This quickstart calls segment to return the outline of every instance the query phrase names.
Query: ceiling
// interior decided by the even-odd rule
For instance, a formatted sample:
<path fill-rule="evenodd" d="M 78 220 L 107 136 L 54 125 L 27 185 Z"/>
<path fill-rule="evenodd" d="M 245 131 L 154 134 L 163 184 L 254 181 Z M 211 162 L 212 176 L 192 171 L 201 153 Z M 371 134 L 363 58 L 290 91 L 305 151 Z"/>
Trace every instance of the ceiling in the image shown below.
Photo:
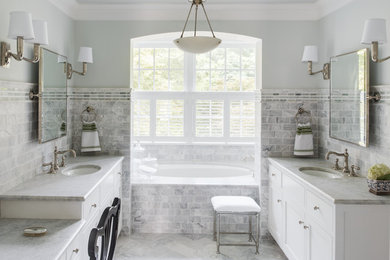
<path fill-rule="evenodd" d="M 310 20 L 317 20 L 355 0 L 206 0 L 205 7 L 211 20 L 265 20 L 288 21 L 297 20 L 301 21 Z M 137 20 L 141 21 L 160 20 L 180 21 L 184 20 L 189 9 L 190 4 L 188 0 L 48 0 L 69 16 L 76 20 Z M 205 19 L 202 16 L 198 19 Z"/>
<path fill-rule="evenodd" d="M 188 4 L 187 0 L 77 0 L 78 3 L 83 4 L 163 4 L 184 4 L 182 3 Z M 309 3 L 313 3 L 319 0 L 207 0 L 204 4 L 235 4 L 239 3 L 242 4 L 288 4 Z"/>

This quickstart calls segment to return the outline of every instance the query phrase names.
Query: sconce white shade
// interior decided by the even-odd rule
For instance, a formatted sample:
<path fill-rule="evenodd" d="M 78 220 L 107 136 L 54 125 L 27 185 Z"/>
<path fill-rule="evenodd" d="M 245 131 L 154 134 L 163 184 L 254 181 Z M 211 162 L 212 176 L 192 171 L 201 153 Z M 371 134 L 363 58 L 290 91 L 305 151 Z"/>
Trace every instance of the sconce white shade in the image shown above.
<path fill-rule="evenodd" d="M 32 18 L 31 14 L 27 12 L 18 11 L 17 11 L 10 12 L 9 28 L 8 33 L 8 38 L 12 39 L 16 39 L 18 37 L 23 37 L 25 41 L 26 40 L 31 40 L 35 38 L 33 27 Z"/>
<path fill-rule="evenodd" d="M 93 63 L 93 59 L 92 48 L 88 47 L 80 47 L 78 59 L 78 63 L 79 62 Z"/>
<path fill-rule="evenodd" d="M 313 63 L 318 62 L 318 47 L 314 45 L 309 45 L 311 46 L 305 46 L 302 58 L 302 62 L 307 62 L 312 61 Z"/>
<path fill-rule="evenodd" d="M 36 38 L 32 40 L 28 40 L 28 42 L 29 42 L 42 45 L 47 45 L 49 44 L 48 40 L 47 23 L 46 21 L 38 20 L 32 20 L 35 37 Z"/>
<path fill-rule="evenodd" d="M 388 41 L 387 40 L 386 19 L 368 19 L 365 21 L 364 28 L 361 43 L 364 44 L 370 44 L 373 42 L 377 42 L 380 44 L 386 43 Z"/>
<path fill-rule="evenodd" d="M 213 37 L 201 36 L 194 36 L 192 37 L 184 37 L 174 40 L 175 45 L 180 49 L 186 52 L 195 53 L 203 53 L 208 52 L 216 48 L 221 42 L 221 40 L 217 38 Z"/>

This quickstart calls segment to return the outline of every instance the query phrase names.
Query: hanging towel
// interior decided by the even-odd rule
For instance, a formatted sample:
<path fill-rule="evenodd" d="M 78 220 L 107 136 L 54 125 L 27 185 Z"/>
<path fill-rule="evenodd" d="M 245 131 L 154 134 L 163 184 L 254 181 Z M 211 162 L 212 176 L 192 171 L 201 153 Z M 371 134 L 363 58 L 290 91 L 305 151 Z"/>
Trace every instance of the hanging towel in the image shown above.
<path fill-rule="evenodd" d="M 298 123 L 297 126 L 294 149 L 294 155 L 299 156 L 310 156 L 314 155 L 313 144 L 313 137 L 311 125 L 310 123 L 306 123 L 302 124 L 303 123 Z"/>
<path fill-rule="evenodd" d="M 101 150 L 98 133 L 96 125 L 96 122 L 92 121 L 94 122 L 83 122 L 82 129 L 82 131 L 81 152 L 92 152 L 101 151 Z"/>

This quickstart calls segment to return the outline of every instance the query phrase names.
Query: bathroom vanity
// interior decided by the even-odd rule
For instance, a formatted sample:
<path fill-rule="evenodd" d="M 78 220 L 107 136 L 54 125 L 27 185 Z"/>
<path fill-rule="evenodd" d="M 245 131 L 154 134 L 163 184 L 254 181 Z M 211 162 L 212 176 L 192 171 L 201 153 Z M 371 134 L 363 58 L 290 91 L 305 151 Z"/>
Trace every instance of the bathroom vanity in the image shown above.
<path fill-rule="evenodd" d="M 390 232 L 390 196 L 377 196 L 368 192 L 366 179 L 359 177 L 348 177 L 332 175 L 331 165 L 327 162 L 319 159 L 269 158 L 269 208 L 268 225 L 269 231 L 290 260 L 348 260 L 389 259 Z M 314 166 L 329 170 L 329 174 L 316 175 Z M 305 173 L 307 169 L 314 169 Z"/>
<path fill-rule="evenodd" d="M 0 259 L 57 259 L 64 260 L 89 259 L 87 249 L 89 235 L 92 228 L 96 227 L 104 209 L 112 204 L 113 199 L 117 197 L 121 198 L 121 178 L 123 157 L 107 157 L 80 157 L 76 159 L 56 174 L 41 174 L 1 195 L 0 196 L 1 209 L 0 228 Z M 47 234 L 41 237 L 23 237 L 23 229 L 32 226 L 42 226 L 47 228 Z M 118 235 L 122 227 L 119 223 Z"/>

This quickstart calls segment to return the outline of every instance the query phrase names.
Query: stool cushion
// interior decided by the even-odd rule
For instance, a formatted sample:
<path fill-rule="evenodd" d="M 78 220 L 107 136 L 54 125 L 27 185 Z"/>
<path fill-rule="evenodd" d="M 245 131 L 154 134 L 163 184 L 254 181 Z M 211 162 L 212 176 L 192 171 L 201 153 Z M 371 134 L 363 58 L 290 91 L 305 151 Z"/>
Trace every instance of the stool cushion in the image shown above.
<path fill-rule="evenodd" d="M 232 212 L 242 213 L 246 212 L 251 213 L 255 212 L 257 213 L 261 211 L 261 209 L 259 205 L 251 198 L 246 196 L 215 196 L 211 198 L 211 200 L 212 204 L 215 211 L 220 212 Z"/>

